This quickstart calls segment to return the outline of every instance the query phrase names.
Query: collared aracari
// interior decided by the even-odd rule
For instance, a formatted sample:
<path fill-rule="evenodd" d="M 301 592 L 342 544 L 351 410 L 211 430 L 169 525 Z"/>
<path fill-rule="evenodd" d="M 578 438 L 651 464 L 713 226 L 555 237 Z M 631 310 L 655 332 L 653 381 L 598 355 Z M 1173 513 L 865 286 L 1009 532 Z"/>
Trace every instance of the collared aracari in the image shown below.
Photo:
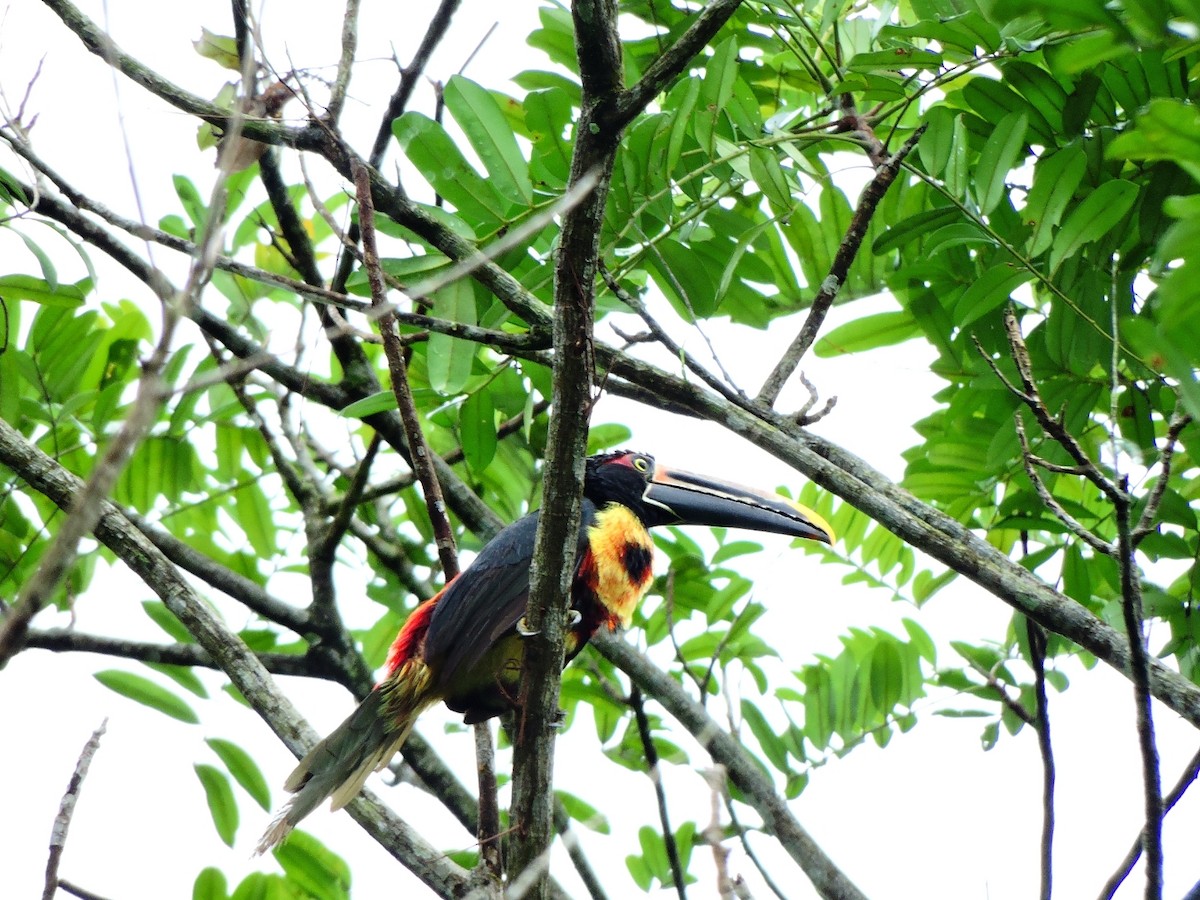
<path fill-rule="evenodd" d="M 522 621 L 527 605 L 538 512 L 533 512 L 501 531 L 479 554 L 469 567 L 411 614 L 388 651 L 385 677 L 349 717 L 302 759 L 283 786 L 294 794 L 274 819 L 259 845 L 260 852 L 274 845 L 327 796 L 337 810 L 354 798 L 371 772 L 386 765 L 404 742 L 420 713 L 440 700 L 471 724 L 512 710 L 519 687 L 523 654 Z M 576 656 L 599 627 L 628 626 L 636 605 L 652 583 L 652 541 L 647 529 L 658 525 L 687 524 L 735 527 L 830 542 L 834 533 L 820 516 L 782 496 L 660 466 L 649 455 L 623 451 L 590 457 L 586 462 L 582 510 L 564 665 Z"/>

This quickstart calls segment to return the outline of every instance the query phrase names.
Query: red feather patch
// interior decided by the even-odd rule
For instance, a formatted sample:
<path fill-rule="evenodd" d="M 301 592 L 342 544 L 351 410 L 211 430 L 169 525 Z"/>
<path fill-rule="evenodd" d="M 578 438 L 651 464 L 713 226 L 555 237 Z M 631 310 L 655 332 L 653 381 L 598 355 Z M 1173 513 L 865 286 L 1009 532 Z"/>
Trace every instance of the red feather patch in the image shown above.
<path fill-rule="evenodd" d="M 417 607 L 403 625 L 388 652 L 385 668 L 386 672 L 385 679 L 393 675 L 402 664 L 411 659 L 421 650 L 430 621 L 437 604 L 444 594 L 449 584 L 434 596 Z"/>

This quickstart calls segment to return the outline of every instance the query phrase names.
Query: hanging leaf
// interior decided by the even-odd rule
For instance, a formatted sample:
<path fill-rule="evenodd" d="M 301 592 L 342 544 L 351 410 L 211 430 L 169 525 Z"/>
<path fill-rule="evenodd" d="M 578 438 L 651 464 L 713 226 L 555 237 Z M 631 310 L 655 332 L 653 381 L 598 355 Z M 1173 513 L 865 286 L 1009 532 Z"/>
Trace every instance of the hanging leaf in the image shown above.
<path fill-rule="evenodd" d="M 181 721 L 191 724 L 199 723 L 199 717 L 186 702 L 166 688 L 141 676 L 123 670 L 105 670 L 93 674 L 97 681 L 117 693 Z"/>
<path fill-rule="evenodd" d="M 234 843 L 239 822 L 239 811 L 227 777 L 215 767 L 204 764 L 195 764 L 194 769 L 203 787 L 212 819 L 218 834 L 226 845 L 232 847 Z"/>
<path fill-rule="evenodd" d="M 217 755 L 238 784 L 265 810 L 269 811 L 271 807 L 270 791 L 266 780 L 258 766 L 250 755 L 238 745 L 230 741 L 217 738 L 206 738 L 206 743 Z"/>
<path fill-rule="evenodd" d="M 530 204 L 532 200 L 532 188 L 527 164 L 521 152 L 514 135 L 493 95 L 474 82 L 456 73 L 447 83 L 443 94 L 446 105 L 488 172 L 491 184 L 504 196 L 515 203 Z"/>
<path fill-rule="evenodd" d="M 1098 240 L 1124 219 L 1137 197 L 1139 189 L 1135 183 L 1114 179 L 1101 185 L 1088 195 L 1068 216 L 1053 243 L 1050 258 L 1050 268 L 1054 272 L 1064 260 L 1072 256 L 1085 244 Z"/>
<path fill-rule="evenodd" d="M 468 396 L 460 409 L 459 421 L 461 445 L 467 465 L 475 476 L 479 477 L 494 458 L 497 446 L 497 437 L 495 423 L 495 412 L 490 392 L 484 390 L 479 390 Z"/>
<path fill-rule="evenodd" d="M 441 395 L 453 395 L 461 392 L 470 375 L 478 345 L 471 342 L 435 332 L 430 334 L 427 349 L 427 364 L 430 386 Z M 433 296 L 433 315 L 448 321 L 476 325 L 476 306 L 473 287 L 469 280 L 460 279 L 436 291 Z"/>
<path fill-rule="evenodd" d="M 983 215 L 992 212 L 1005 194 L 1006 182 L 1009 172 L 1015 167 L 1023 149 L 1027 124 L 1027 118 L 1024 112 L 1012 112 L 996 124 L 995 130 L 980 153 L 974 180 L 976 200 Z"/>

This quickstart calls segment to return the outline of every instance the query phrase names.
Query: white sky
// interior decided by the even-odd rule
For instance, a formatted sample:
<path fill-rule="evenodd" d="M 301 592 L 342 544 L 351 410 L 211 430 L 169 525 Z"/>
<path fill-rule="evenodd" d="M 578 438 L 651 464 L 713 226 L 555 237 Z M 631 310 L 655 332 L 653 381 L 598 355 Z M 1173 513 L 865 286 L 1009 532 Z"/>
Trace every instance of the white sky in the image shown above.
<path fill-rule="evenodd" d="M 61 869 L 61 877 L 115 900 L 188 896 L 197 871 L 214 864 L 236 881 L 246 872 L 275 863 L 246 858 L 268 818 L 237 788 L 243 819 L 233 850 L 219 842 L 191 766 L 216 760 L 202 743 L 205 736 L 234 739 L 252 752 L 271 782 L 275 801 L 293 760 L 255 715 L 226 698 L 217 674 L 205 677 L 212 700 L 188 698 L 203 718 L 200 726 L 176 723 L 102 688 L 90 674 L 120 661 L 28 650 L 0 673 L 0 753 L 2 896 L 40 896 L 51 822 L 82 745 L 105 716 L 110 724 L 81 795 Z M 1041 784 L 1035 736 L 1028 730 L 983 754 L 978 739 L 982 721 L 937 719 L 928 704 L 914 733 L 897 736 L 884 752 L 867 745 L 819 770 L 791 809 L 867 896 L 998 899 L 1036 895 Z M 183 171 L 206 193 L 214 173 L 195 151 L 193 122 L 123 80 L 117 83 L 39 3 L 18 0 L 0 16 L 0 84 L 12 109 L 43 54 L 45 63 L 27 110 L 38 113 L 35 146 L 63 174 L 116 210 L 136 217 L 115 109 L 117 90 L 148 220 L 179 211 L 170 176 Z M 1101 665 L 1090 672 L 1071 666 L 1072 691 L 1050 697 L 1058 773 L 1056 897 L 1094 897 L 1132 840 L 1142 807 L 1130 687 Z M 818 652 L 833 655 L 848 628 L 878 625 L 900 634 L 899 618 L 912 615 L 937 638 L 942 661 L 954 664 L 948 641 L 1002 635 L 1009 609 L 961 579 L 918 612 L 859 586 L 841 587 L 842 572 L 767 539 L 768 551 L 755 564 L 755 597 L 770 609 L 762 625 L 784 654 L 783 667 L 797 670 Z M 919 346 L 907 345 L 851 360 L 806 360 L 806 372 L 825 394 L 839 395 L 838 408 L 816 428 L 892 476 L 902 474 L 901 451 L 916 442 L 909 425 L 924 413 L 937 386 Z M 610 837 L 580 833 L 614 898 L 637 893 L 624 870 L 624 855 L 638 852 L 636 825 L 655 821 L 651 784 L 595 753 L 590 723 L 581 721 L 560 743 L 557 784 L 605 810 L 615 827 Z M 202 26 L 229 32 L 226 2 L 154 5 L 110 0 L 110 30 L 120 45 L 168 77 L 203 96 L 214 96 L 226 75 L 190 49 Z M 606 397 L 594 421 L 623 421 L 635 428 L 632 444 L 682 468 L 717 472 L 734 458 L 758 485 L 797 484 L 795 475 L 756 448 L 719 435 L 715 426 L 658 415 Z M 396 77 L 389 41 L 405 63 L 423 34 L 431 2 L 365 3 L 359 57 L 377 59 L 356 71 L 346 123 L 357 146 L 368 146 Z M 501 87 L 507 75 L 545 63 L 524 45 L 537 3 L 496 4 L 467 0 L 427 74 L 443 81 L 453 74 L 504 9 L 502 22 L 466 74 L 490 86 Z M 340 3 L 267 3 L 262 17 L 275 65 L 308 67 L 336 61 Z M 321 810 L 303 825 L 352 863 L 356 898 L 407 896 L 415 880 L 362 834 L 347 816 Z M 139 610 L 151 593 L 121 572 L 100 573 L 77 611 L 79 629 L 161 639 Z M 793 319 L 766 336 L 711 329 L 723 359 L 745 386 L 755 387 L 800 324 Z M 1190 796 L 1167 818 L 1167 896 L 1180 895 L 1200 876 L 1195 850 L 1200 805 Z M 437 845 L 466 848 L 471 841 L 436 802 L 407 786 L 383 794 Z M 293 679 L 284 685 L 320 731 L 331 729 L 351 709 L 347 693 L 333 685 Z M 692 767 L 667 768 L 673 823 L 708 821 L 708 794 Z M 1165 784 L 1171 785 L 1198 742 L 1193 728 L 1157 706 Z M 441 733 L 454 717 L 437 710 L 419 728 L 471 785 L 475 763 L 470 735 Z M 762 838 L 754 844 L 790 898 L 814 896 L 794 865 Z M 103 298 L 148 298 L 97 254 Z M 343 588 L 343 607 L 362 624 L 379 610 Z M 758 898 L 768 895 L 748 861 L 735 850 L 730 868 L 746 876 Z M 43 229 L 28 229 L 65 267 L 67 255 Z M 26 251 L 0 233 L 6 272 Z M 703 865 L 690 897 L 716 895 Z M 424 85 L 412 108 L 429 109 L 431 95 Z M 81 4 L 87 14 L 103 22 L 101 3 Z M 582 894 L 564 865 L 556 867 L 570 888 Z M 1120 896 L 1142 895 L 1137 876 Z M 693 751 L 694 768 L 704 768 L 705 754 Z M 781 406 L 800 405 L 794 393 Z"/>

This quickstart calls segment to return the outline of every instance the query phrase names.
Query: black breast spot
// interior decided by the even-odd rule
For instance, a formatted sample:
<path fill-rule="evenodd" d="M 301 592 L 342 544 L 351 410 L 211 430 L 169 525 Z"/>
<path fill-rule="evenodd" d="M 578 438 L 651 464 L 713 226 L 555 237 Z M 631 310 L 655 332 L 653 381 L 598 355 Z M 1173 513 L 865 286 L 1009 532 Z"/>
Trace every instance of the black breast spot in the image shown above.
<path fill-rule="evenodd" d="M 626 543 L 622 551 L 621 560 L 622 564 L 629 576 L 632 583 L 640 584 L 647 578 L 650 572 L 652 557 L 651 551 L 640 544 L 634 543 Z"/>

